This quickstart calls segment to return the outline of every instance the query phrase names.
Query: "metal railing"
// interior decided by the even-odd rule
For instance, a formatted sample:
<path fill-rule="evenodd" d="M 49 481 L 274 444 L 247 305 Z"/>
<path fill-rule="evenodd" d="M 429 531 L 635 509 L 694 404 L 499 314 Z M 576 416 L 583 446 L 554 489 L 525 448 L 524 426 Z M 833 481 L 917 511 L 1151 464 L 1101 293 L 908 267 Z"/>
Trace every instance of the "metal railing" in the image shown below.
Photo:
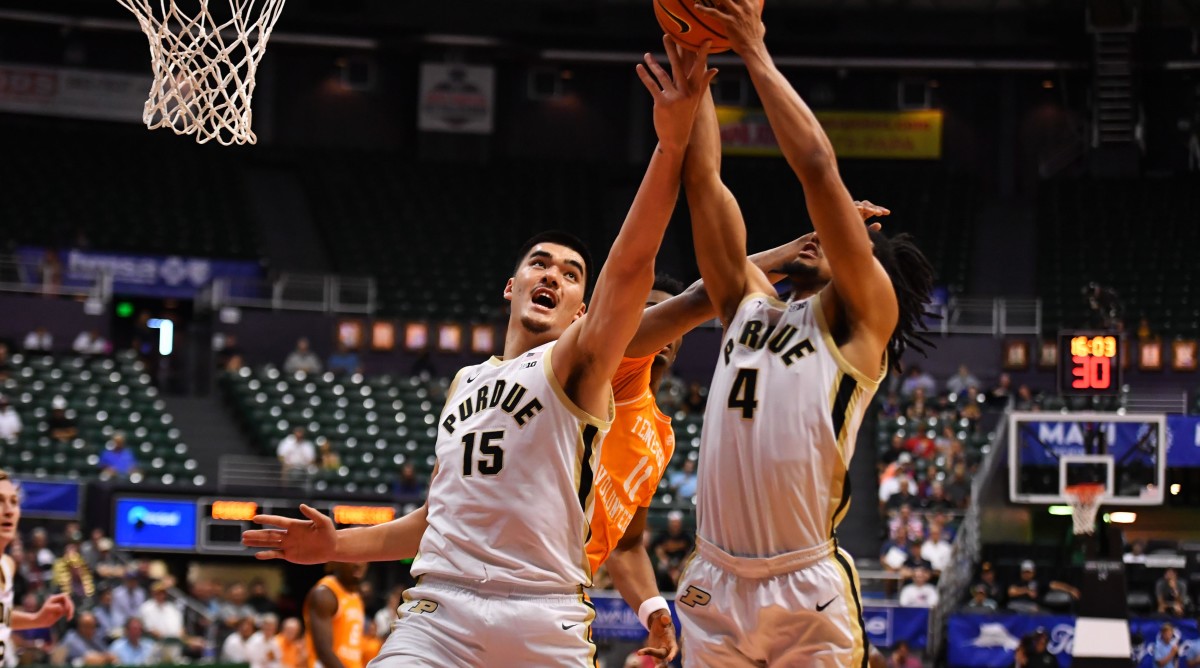
<path fill-rule="evenodd" d="M 996 336 L 1040 334 L 1042 327 L 1042 314 L 1041 301 L 1036 299 L 984 298 L 969 298 L 955 297 L 949 303 L 936 309 L 943 318 L 939 321 L 927 324 L 935 331 L 945 334 L 975 334 Z"/>
<path fill-rule="evenodd" d="M 1188 395 L 1186 391 L 1144 392 L 1137 392 L 1129 391 L 1122 395 L 1121 407 L 1125 413 L 1174 414 L 1186 414 L 1188 409 Z"/>
<path fill-rule="evenodd" d="M 106 307 L 111 301 L 113 290 L 113 280 L 110 272 L 96 272 L 86 284 L 64 284 L 60 277 L 64 269 L 60 268 L 57 279 L 42 263 L 25 261 L 8 257 L 0 259 L 0 292 L 7 293 L 32 294 L 53 297 L 83 298 L 88 303 Z"/>
<path fill-rule="evenodd" d="M 201 297 L 215 310 L 226 307 L 238 307 L 369 315 L 375 312 L 377 305 L 377 289 L 375 279 L 370 277 L 350 277 L 330 275 L 283 274 L 274 279 L 242 278 L 217 278 Z"/>
<path fill-rule="evenodd" d="M 225 455 L 218 459 L 218 488 L 222 493 L 241 488 L 253 488 L 257 490 L 306 491 L 310 488 L 310 477 L 307 473 L 295 474 L 286 473 L 278 460 L 273 458 L 236 455 Z"/>

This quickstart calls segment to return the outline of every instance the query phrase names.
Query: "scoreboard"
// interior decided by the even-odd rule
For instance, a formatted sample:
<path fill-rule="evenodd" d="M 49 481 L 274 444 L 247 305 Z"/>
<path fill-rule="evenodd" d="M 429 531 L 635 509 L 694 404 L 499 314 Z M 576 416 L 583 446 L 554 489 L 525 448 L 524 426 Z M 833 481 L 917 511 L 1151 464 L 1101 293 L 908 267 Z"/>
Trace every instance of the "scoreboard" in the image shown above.
<path fill-rule="evenodd" d="M 1059 365 L 1058 382 L 1060 393 L 1066 396 L 1105 396 L 1119 394 L 1122 385 L 1123 349 L 1121 335 L 1108 332 L 1060 332 L 1058 353 Z"/>
<path fill-rule="evenodd" d="M 184 499 L 135 495 L 119 495 L 114 502 L 114 537 L 119 548 L 143 550 L 193 552 L 208 554 L 249 555 L 256 551 L 240 544 L 243 531 L 260 527 L 252 521 L 256 515 L 276 515 L 304 520 L 298 505 L 304 503 L 332 518 L 338 527 L 373 525 L 387 522 L 397 518 L 397 506 L 379 503 L 239 497 L 227 496 Z"/>

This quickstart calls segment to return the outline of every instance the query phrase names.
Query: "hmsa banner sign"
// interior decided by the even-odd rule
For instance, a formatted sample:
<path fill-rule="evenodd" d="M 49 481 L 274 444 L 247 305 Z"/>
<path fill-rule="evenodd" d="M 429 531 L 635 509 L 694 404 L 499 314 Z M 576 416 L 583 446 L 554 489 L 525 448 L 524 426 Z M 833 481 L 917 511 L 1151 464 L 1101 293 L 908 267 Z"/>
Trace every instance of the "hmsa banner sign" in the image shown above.
<path fill-rule="evenodd" d="M 937 159 L 941 158 L 943 115 L 941 110 L 919 110 L 921 111 L 889 112 L 828 111 L 816 114 L 829 137 L 839 158 L 898 159 Z M 717 108 L 724 153 L 728 155 L 769 156 L 781 156 L 774 133 L 763 110 L 739 107 L 722 106 Z"/>

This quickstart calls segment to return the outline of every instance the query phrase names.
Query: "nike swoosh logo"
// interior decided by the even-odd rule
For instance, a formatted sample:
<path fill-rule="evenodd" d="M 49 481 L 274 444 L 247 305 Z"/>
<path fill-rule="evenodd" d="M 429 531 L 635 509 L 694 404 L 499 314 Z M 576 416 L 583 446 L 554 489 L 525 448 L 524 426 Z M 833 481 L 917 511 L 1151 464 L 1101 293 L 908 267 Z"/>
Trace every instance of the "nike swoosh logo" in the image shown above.
<path fill-rule="evenodd" d="M 677 16 L 673 13 L 665 6 L 660 1 L 658 5 L 666 15 L 672 19 L 678 25 L 680 34 L 685 34 L 691 31 L 691 25 L 683 19 Z"/>
<path fill-rule="evenodd" d="M 835 596 L 835 597 L 824 604 L 819 604 L 815 607 L 817 612 L 821 612 L 825 609 L 836 600 L 839 596 Z"/>
<path fill-rule="evenodd" d="M 466 379 L 468 384 L 472 382 L 478 377 L 480 372 L 476 372 L 474 375 L 470 376 Z"/>
<path fill-rule="evenodd" d="M 573 628 L 579 624 L 577 623 L 568 625 L 564 623 L 561 626 L 563 630 L 569 630 Z"/>

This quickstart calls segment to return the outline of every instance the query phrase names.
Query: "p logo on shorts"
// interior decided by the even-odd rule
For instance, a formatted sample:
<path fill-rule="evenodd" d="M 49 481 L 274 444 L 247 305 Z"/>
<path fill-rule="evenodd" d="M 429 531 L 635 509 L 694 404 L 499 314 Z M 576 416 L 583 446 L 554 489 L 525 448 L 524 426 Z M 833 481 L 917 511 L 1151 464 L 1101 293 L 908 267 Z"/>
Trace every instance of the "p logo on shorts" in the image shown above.
<path fill-rule="evenodd" d="M 692 607 L 705 606 L 711 601 L 711 594 L 694 586 L 689 586 L 682 596 L 679 598 L 678 602 Z"/>
<path fill-rule="evenodd" d="M 438 609 L 439 605 L 437 602 L 422 599 L 413 602 L 412 607 L 410 607 L 409 612 L 418 614 L 423 613 L 433 613 Z"/>

